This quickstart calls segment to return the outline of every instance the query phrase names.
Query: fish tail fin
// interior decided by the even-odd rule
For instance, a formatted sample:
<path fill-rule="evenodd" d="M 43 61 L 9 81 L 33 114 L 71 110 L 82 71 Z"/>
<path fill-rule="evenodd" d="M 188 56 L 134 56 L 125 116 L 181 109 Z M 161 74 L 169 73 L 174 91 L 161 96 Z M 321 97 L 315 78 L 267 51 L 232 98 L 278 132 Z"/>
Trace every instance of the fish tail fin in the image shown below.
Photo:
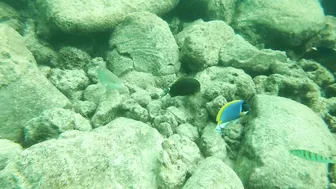
<path fill-rule="evenodd" d="M 218 133 L 221 137 L 223 133 L 222 134 L 222 130 L 219 125 L 217 125 L 215 131 L 216 129 L 217 134 Z"/>
<path fill-rule="evenodd" d="M 220 135 L 221 137 L 223 135 L 222 130 L 223 128 L 224 130 L 225 126 L 230 122 L 226 122 L 224 123 L 219 123 L 216 127 L 216 133 L 217 131 Z"/>

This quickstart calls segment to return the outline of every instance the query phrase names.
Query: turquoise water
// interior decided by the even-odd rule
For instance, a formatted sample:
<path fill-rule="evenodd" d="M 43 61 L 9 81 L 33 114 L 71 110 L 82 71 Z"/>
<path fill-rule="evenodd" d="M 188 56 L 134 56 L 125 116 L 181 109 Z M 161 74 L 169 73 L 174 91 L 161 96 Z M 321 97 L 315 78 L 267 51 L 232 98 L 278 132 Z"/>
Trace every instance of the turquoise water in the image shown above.
<path fill-rule="evenodd" d="M 80 0 L 6 1 L 0 3 L 0 188 L 94 188 L 175 189 L 180 188 L 313 189 L 336 188 L 336 169 L 334 165 L 336 152 L 336 36 L 336 5 L 333 1 L 305 0 L 283 0 L 279 1 L 259 0 L 155 0 L 106 0 L 88 1 Z"/>

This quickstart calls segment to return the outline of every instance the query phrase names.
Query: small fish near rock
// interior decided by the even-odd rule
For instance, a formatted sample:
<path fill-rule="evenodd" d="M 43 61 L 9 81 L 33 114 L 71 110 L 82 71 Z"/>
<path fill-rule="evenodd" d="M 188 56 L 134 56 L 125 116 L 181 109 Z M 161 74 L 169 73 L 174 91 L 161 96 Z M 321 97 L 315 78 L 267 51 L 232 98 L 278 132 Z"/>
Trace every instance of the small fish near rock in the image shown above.
<path fill-rule="evenodd" d="M 123 82 L 114 74 L 106 68 L 105 64 L 100 64 L 98 69 L 97 72 L 99 82 L 104 86 L 107 91 L 112 91 L 110 90 L 118 89 L 122 88 L 123 84 Z"/>
<path fill-rule="evenodd" d="M 332 160 L 331 158 L 328 158 L 313 152 L 307 150 L 297 149 L 292 149 L 288 151 L 290 152 L 290 153 L 296 156 L 306 160 L 318 162 L 323 163 L 328 163 L 335 164 L 336 162 L 336 160 Z"/>
<path fill-rule="evenodd" d="M 219 111 L 216 118 L 217 123 L 216 132 L 218 132 L 221 136 L 223 135 L 222 130 L 223 129 L 224 129 L 226 125 L 232 121 L 238 121 L 239 118 L 244 115 L 247 114 L 250 109 L 250 105 L 245 102 L 247 101 L 241 100 L 235 100 L 225 104 Z"/>
<path fill-rule="evenodd" d="M 180 96 L 185 96 L 195 94 L 195 93 L 200 91 L 200 84 L 198 80 L 191 78 L 186 77 L 182 77 L 178 79 L 178 80 L 171 84 L 171 86 L 165 89 L 165 93 L 163 96 L 167 94 L 168 92 L 171 97 Z"/>

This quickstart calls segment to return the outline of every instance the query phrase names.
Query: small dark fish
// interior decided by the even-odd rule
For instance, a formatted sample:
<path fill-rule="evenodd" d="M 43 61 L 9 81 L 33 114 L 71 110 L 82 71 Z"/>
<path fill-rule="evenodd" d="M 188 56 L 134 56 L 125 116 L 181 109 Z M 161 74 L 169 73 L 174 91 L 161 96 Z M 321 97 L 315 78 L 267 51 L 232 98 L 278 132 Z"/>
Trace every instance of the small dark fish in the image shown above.
<path fill-rule="evenodd" d="M 326 163 L 336 163 L 335 160 L 333 160 L 329 158 L 327 158 L 316 153 L 305 150 L 297 149 L 293 149 L 288 151 L 290 152 L 290 153 L 298 157 L 308 160 L 317 162 Z"/>
<path fill-rule="evenodd" d="M 180 78 L 172 84 L 171 85 L 168 90 L 165 91 L 168 92 L 171 97 L 180 96 L 184 96 L 193 94 L 199 91 L 200 91 L 200 84 L 198 80 L 192 78 L 182 77 Z"/>

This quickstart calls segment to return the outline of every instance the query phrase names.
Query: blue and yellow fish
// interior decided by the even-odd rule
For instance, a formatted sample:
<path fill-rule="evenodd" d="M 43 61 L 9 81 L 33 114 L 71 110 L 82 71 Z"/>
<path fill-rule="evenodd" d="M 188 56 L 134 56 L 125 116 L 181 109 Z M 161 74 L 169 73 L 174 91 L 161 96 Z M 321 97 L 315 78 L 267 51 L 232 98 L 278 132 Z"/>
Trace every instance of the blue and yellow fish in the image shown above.
<path fill-rule="evenodd" d="M 304 159 L 317 162 L 324 163 L 330 163 L 335 164 L 336 162 L 336 161 L 318 154 L 307 150 L 297 149 L 292 149 L 288 151 L 294 155 L 303 159 Z"/>
<path fill-rule="evenodd" d="M 222 137 L 222 129 L 224 129 L 226 125 L 232 121 L 236 120 L 247 113 L 250 110 L 250 106 L 243 100 L 235 100 L 225 104 L 219 111 L 216 118 L 217 124 L 216 130 Z"/>

